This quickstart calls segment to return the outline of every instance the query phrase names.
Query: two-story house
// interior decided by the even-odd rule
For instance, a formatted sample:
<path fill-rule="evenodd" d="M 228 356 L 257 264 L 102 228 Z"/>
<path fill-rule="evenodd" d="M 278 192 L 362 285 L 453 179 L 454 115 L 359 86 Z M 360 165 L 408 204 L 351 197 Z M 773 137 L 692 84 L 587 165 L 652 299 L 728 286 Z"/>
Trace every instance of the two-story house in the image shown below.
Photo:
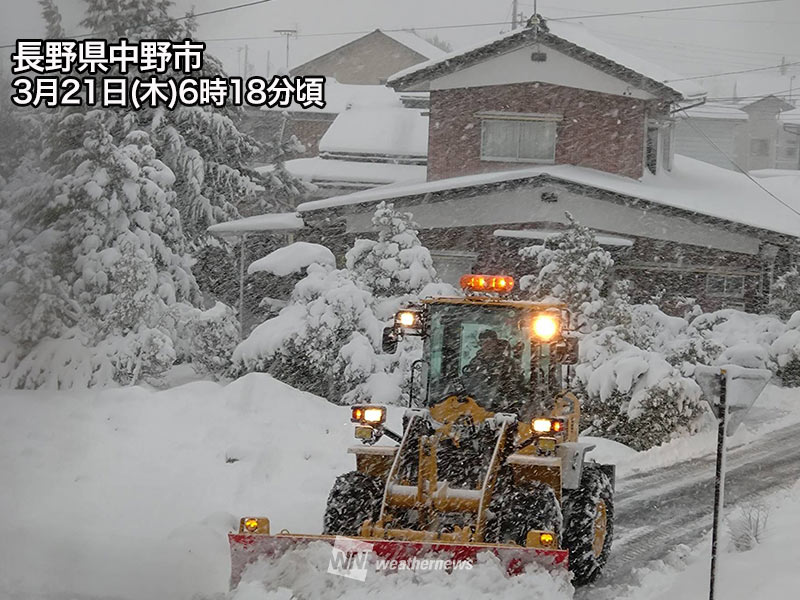
<path fill-rule="evenodd" d="M 388 85 L 400 92 L 428 92 L 430 96 L 427 182 L 406 185 L 391 185 L 301 204 L 298 209 L 304 223 L 302 237 L 321 239 L 343 252 L 354 236 L 368 234 L 374 206 L 383 199 L 413 213 L 442 277 L 452 281 L 469 270 L 500 271 L 519 276 L 534 269 L 518 256 L 520 247 L 543 243 L 566 223 L 566 211 L 597 232 L 598 240 L 614 255 L 617 275 L 633 280 L 638 301 L 659 295 L 668 308 L 670 299 L 693 296 L 709 309 L 727 306 L 756 310 L 765 304 L 771 279 L 792 261 L 791 249 L 800 231 L 800 190 L 788 177 L 770 177 L 757 185 L 743 175 L 674 154 L 673 116 L 678 108 L 701 103 L 705 94 L 693 83 L 598 39 L 580 25 L 534 19 L 525 29 L 510 31 L 486 42 L 401 71 L 389 79 Z"/>

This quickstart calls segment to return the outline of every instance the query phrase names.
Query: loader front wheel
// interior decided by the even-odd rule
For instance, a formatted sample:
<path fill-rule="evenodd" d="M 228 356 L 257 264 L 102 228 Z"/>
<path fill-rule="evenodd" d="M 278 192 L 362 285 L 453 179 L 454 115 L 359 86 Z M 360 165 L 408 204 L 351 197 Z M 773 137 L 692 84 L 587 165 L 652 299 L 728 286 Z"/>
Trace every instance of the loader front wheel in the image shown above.
<path fill-rule="evenodd" d="M 542 482 L 534 482 L 522 488 L 513 489 L 503 496 L 499 503 L 497 518 L 497 532 L 490 541 L 525 546 L 527 535 L 530 530 L 540 530 L 553 532 L 558 541 L 562 528 L 562 516 L 558 500 L 552 487 Z"/>
<path fill-rule="evenodd" d="M 599 576 L 607 560 L 613 537 L 613 487 L 608 476 L 598 465 L 586 464 L 583 469 L 580 488 L 569 493 L 564 502 L 564 520 L 565 524 L 564 545 L 569 551 L 569 565 L 574 577 L 574 584 L 581 585 L 591 583 Z"/>
<path fill-rule="evenodd" d="M 365 519 L 378 520 L 384 491 L 384 483 L 382 479 L 356 471 L 352 471 L 338 476 L 329 494 L 323 524 L 323 534 L 330 535 L 357 536 Z"/>

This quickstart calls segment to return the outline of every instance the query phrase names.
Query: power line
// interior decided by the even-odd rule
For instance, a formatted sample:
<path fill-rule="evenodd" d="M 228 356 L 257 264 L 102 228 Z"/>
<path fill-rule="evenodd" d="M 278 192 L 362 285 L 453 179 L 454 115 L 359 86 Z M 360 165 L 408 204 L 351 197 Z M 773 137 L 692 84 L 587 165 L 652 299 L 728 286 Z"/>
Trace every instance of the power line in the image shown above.
<path fill-rule="evenodd" d="M 273 0 L 253 0 L 253 1 L 241 4 L 186 15 L 179 17 L 172 18 L 157 22 L 147 24 L 147 27 L 163 25 L 204 16 L 236 10 L 266 3 Z M 101 31 L 99 32 L 91 32 L 72 36 L 68 36 L 68 39 L 80 39 L 95 36 L 99 36 L 114 32 L 110 31 Z M 0 48 L 13 48 L 17 43 L 0 45 Z"/>
<path fill-rule="evenodd" d="M 742 56 L 747 56 L 757 54 L 782 57 L 788 54 L 785 52 L 774 52 L 744 49 L 725 48 L 721 47 L 682 41 L 678 42 L 673 41 L 621 33 L 602 29 L 593 29 L 605 36 L 624 38 L 635 40 L 640 40 L 649 44 L 653 44 L 668 45 L 677 48 L 687 47 L 686 46 L 712 50 L 718 53 L 724 53 Z"/>
<path fill-rule="evenodd" d="M 698 127 L 694 124 L 694 120 L 684 108 L 680 111 L 683 112 L 690 126 L 698 133 L 724 157 L 740 172 L 744 175 L 753 183 L 783 206 L 800 217 L 800 212 L 766 188 L 754 178 L 745 170 L 732 158 L 726 153 Z"/>
<path fill-rule="evenodd" d="M 556 21 L 560 21 L 607 17 L 650 14 L 702 9 L 721 7 L 726 7 L 766 3 L 781 2 L 784 0 L 746 0 L 742 2 L 732 2 L 691 6 L 656 9 L 610 13 L 596 13 L 569 17 L 565 17 L 549 20 Z"/>
<path fill-rule="evenodd" d="M 785 63 L 764 67 L 756 68 L 712 74 L 666 80 L 662 83 L 668 83 L 701 79 L 737 74 L 761 71 L 774 69 L 796 65 L 800 65 L 800 61 L 794 61 L 796 62 Z"/>
<path fill-rule="evenodd" d="M 397 28 L 377 28 L 381 31 L 386 32 L 421 31 L 447 29 L 508 25 L 512 22 L 510 21 L 501 21 L 497 22 L 461 24 L 429 26 Z M 317 37 L 367 34 L 376 30 L 374 28 L 369 30 L 330 32 L 302 33 L 297 34 L 297 37 Z M 202 40 L 208 42 L 231 41 L 253 40 L 276 39 L 281 36 L 245 36 L 243 37 L 221 38 L 211 38 Z"/>

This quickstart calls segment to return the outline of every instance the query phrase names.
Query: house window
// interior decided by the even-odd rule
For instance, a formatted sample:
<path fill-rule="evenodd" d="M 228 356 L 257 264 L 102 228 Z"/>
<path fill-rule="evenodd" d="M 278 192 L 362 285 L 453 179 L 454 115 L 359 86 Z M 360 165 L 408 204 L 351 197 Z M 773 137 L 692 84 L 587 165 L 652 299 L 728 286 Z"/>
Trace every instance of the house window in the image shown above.
<path fill-rule="evenodd" d="M 779 158 L 782 160 L 798 160 L 798 151 L 799 147 L 797 139 L 787 139 L 784 145 L 780 147 Z"/>
<path fill-rule="evenodd" d="M 522 118 L 492 116 L 482 118 L 481 160 L 493 161 L 526 162 L 554 163 L 555 159 L 555 151 L 557 132 L 557 121 L 560 117 L 549 116 Z"/>
<path fill-rule="evenodd" d="M 745 278 L 743 275 L 720 275 L 708 274 L 706 278 L 706 291 L 709 296 L 730 297 L 735 297 L 740 298 L 744 296 Z"/>
<path fill-rule="evenodd" d="M 750 144 L 750 155 L 754 157 L 768 157 L 770 153 L 770 139 L 751 139 Z"/>

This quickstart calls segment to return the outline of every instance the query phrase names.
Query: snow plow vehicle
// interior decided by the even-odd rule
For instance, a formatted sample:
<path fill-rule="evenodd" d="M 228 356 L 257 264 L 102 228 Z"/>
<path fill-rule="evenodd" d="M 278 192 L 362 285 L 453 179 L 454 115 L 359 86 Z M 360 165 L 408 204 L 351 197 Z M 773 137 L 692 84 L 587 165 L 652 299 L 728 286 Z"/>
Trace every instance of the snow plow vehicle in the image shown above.
<path fill-rule="evenodd" d="M 322 535 L 271 534 L 268 518 L 242 517 L 238 531 L 229 535 L 232 559 L 231 585 L 236 586 L 246 565 L 261 557 L 276 557 L 297 545 L 322 540 L 334 544 L 339 535 L 368 543 L 373 554 L 385 560 L 408 561 L 430 553 L 456 561 L 473 560 L 482 552 L 495 553 L 510 575 L 522 572 L 533 561 L 554 569 L 571 569 L 575 585 L 590 583 L 602 572 L 613 538 L 614 466 L 587 461 L 586 454 L 594 446 L 577 441 L 581 405 L 573 393 L 566 391 L 572 365 L 577 361 L 577 339 L 570 335 L 570 314 L 565 305 L 508 299 L 515 282 L 509 276 L 467 275 L 462 278 L 465 297 L 428 299 L 398 312 L 393 325 L 384 331 L 383 350 L 392 354 L 405 336 L 421 336 L 424 356 L 412 366 L 410 405 L 404 412 L 402 433 L 393 431 L 386 425 L 387 407 L 369 404 L 350 407 L 359 444 L 348 450 L 355 455 L 356 470 L 337 477 L 328 499 Z M 416 387 L 413 376 L 420 366 Z"/>

